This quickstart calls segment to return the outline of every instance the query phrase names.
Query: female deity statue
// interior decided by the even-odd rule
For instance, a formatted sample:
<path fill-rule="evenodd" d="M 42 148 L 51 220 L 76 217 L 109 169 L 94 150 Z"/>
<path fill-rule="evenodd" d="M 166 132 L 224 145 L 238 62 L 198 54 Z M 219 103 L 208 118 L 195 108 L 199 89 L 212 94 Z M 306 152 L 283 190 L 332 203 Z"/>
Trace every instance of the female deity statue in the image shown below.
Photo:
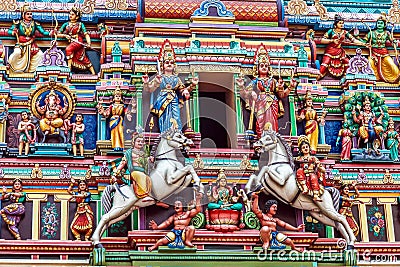
<path fill-rule="evenodd" d="M 98 106 L 97 104 L 98 113 L 106 118 L 110 118 L 109 125 L 111 132 L 111 140 L 112 148 L 116 151 L 122 151 L 124 148 L 124 131 L 123 124 L 125 115 L 130 122 L 131 118 L 131 114 L 129 110 L 125 106 L 123 102 L 122 96 L 122 92 L 120 88 L 116 88 L 114 92 L 113 103 L 106 110 L 102 105 L 102 101 L 99 101 Z"/>
<path fill-rule="evenodd" d="M 399 161 L 399 153 L 398 148 L 399 146 L 400 136 L 396 130 L 395 131 L 395 127 L 394 122 L 392 118 L 389 118 L 387 130 L 383 135 L 383 138 L 386 139 L 386 147 L 390 152 L 390 158 L 394 161 Z"/>
<path fill-rule="evenodd" d="M 292 89 L 296 88 L 296 81 L 292 78 L 289 86 L 285 90 L 285 85 L 281 76 L 277 82 L 272 76 L 271 69 L 271 62 L 265 47 L 262 43 L 256 53 L 254 58 L 253 75 L 256 77 L 245 87 L 243 78 L 238 78 L 236 82 L 240 90 L 240 94 L 246 101 L 246 108 L 250 107 L 256 118 L 256 129 L 257 137 L 260 138 L 264 130 L 271 129 L 278 133 L 278 119 L 284 115 L 284 109 L 282 99 L 288 96 Z"/>
<path fill-rule="evenodd" d="M 11 71 L 16 72 L 28 72 L 32 73 L 36 71 L 36 69 L 43 59 L 43 52 L 39 48 L 35 41 L 38 32 L 45 36 L 50 36 L 51 33 L 43 29 L 41 25 L 37 22 L 33 20 L 32 16 L 32 12 L 28 3 L 25 3 L 21 8 L 21 20 L 15 21 L 8 31 L 8 34 L 16 37 L 17 41 L 13 52 L 9 57 L 8 61 Z"/>
<path fill-rule="evenodd" d="M 138 198 L 142 199 L 143 202 L 148 201 L 153 201 L 154 199 L 149 196 L 151 189 L 151 179 L 147 174 L 149 161 L 154 162 L 154 157 L 148 155 L 144 150 L 144 145 L 145 143 L 143 134 L 139 131 L 134 133 L 132 139 L 132 147 L 124 152 L 124 155 L 119 164 L 115 170 L 112 175 L 112 179 L 116 182 L 117 177 L 123 176 L 127 168 L 131 178 L 128 184 L 132 183 L 133 189 L 135 193 Z"/>
<path fill-rule="evenodd" d="M 75 183 L 75 179 L 71 177 L 71 182 L 67 190 L 70 195 L 72 195 L 72 199 L 75 199 L 78 205 L 72 222 L 70 228 L 76 240 L 81 240 L 81 235 L 83 235 L 86 241 L 89 241 L 93 230 L 94 216 L 93 212 L 89 204 L 91 199 L 91 194 L 89 191 L 88 186 L 86 180 L 81 179 L 78 184 L 78 189 L 75 193 L 72 189 Z"/>
<path fill-rule="evenodd" d="M 334 28 L 327 31 L 321 40 L 321 44 L 327 44 L 324 55 L 321 62 L 319 79 L 323 78 L 328 72 L 334 77 L 339 78 L 345 74 L 349 64 L 349 60 L 346 55 L 346 53 L 342 46 L 347 37 L 352 43 L 362 46 L 365 46 L 365 44 L 357 39 L 344 29 L 344 20 L 340 15 L 336 14 L 334 20 Z"/>
<path fill-rule="evenodd" d="M 182 106 L 184 101 L 190 99 L 190 92 L 195 89 L 198 83 L 198 78 L 193 76 L 190 86 L 186 87 L 184 85 L 175 72 L 176 66 L 175 58 L 176 58 L 174 50 L 169 40 L 167 38 L 164 42 L 160 50 L 159 57 L 160 68 L 162 73 L 158 73 L 150 82 L 150 80 L 147 74 L 142 76 L 143 88 L 146 91 L 153 92 L 157 89 L 161 89 L 151 108 L 151 112 L 158 117 L 159 128 L 161 133 L 171 128 L 172 125 L 171 118 L 175 119 L 178 124 L 179 129 L 182 129 L 182 125 L 180 113 L 180 106 Z"/>
<path fill-rule="evenodd" d="M 369 60 L 371 67 L 373 70 L 378 81 L 383 81 L 389 83 L 398 83 L 400 78 L 400 73 L 399 69 L 393 60 L 388 51 L 387 47 L 392 45 L 396 48 L 397 40 L 394 40 L 393 36 L 386 30 L 387 22 L 386 15 L 381 15 L 376 22 L 376 29 L 368 33 L 361 41 L 371 45 Z"/>
<path fill-rule="evenodd" d="M 298 139 L 299 156 L 294 161 L 300 165 L 296 172 L 297 181 L 301 190 L 303 194 L 307 194 L 314 197 L 313 198 L 314 201 L 322 201 L 320 197 L 322 194 L 324 189 L 320 182 L 325 183 L 325 169 L 320 162 L 317 157 L 311 155 L 310 150 L 310 142 L 307 137 L 308 136 L 301 135 Z"/>
<path fill-rule="evenodd" d="M 359 192 L 356 185 L 357 181 L 354 181 L 351 185 L 347 184 L 343 184 L 340 188 L 340 194 L 341 192 L 340 200 L 340 204 L 339 213 L 345 216 L 347 221 L 349 225 L 353 231 L 354 235 L 357 236 L 359 232 L 359 227 L 352 213 L 352 209 L 351 208 L 354 203 L 354 202 L 358 202 L 362 204 L 363 202 L 357 199 L 359 196 Z M 355 192 L 351 197 L 350 195 L 350 188 L 353 187 Z"/>
<path fill-rule="evenodd" d="M 234 195 L 233 189 L 229 186 L 227 186 L 227 181 L 226 176 L 222 168 L 219 172 L 218 177 L 216 181 L 217 185 L 212 188 L 213 189 L 206 193 L 208 197 L 211 202 L 207 205 L 209 210 L 215 209 L 236 210 L 241 211 L 243 206 L 241 203 L 237 203 L 239 197 Z"/>
<path fill-rule="evenodd" d="M 307 91 L 304 101 L 305 107 L 301 110 L 299 115 L 296 116 L 297 121 L 305 121 L 305 133 L 307 136 L 310 143 L 311 150 L 311 154 L 316 154 L 317 150 L 318 141 L 319 135 L 319 124 L 324 124 L 326 115 L 327 113 L 325 109 L 320 117 L 317 113 L 313 106 L 313 101 L 312 96 L 310 91 Z"/>
<path fill-rule="evenodd" d="M 9 200 L 11 203 L 0 210 L 0 214 L 7 226 L 12 235 L 18 240 L 21 240 L 21 236 L 18 227 L 20 221 L 25 212 L 25 208 L 23 204 L 26 199 L 26 193 L 22 191 L 22 182 L 19 178 L 15 178 L 13 182 L 12 192 L 8 193 L 6 188 L 7 187 L 3 186 L 2 201 Z"/>
<path fill-rule="evenodd" d="M 69 17 L 70 21 L 63 24 L 59 30 L 57 36 L 66 38 L 70 43 L 66 48 L 65 52 L 68 66 L 71 70 L 73 66 L 74 67 L 80 70 L 89 70 L 94 76 L 95 71 L 87 55 L 86 56 L 85 46 L 83 43 L 84 37 L 87 43 L 87 47 L 91 47 L 91 40 L 89 35 L 84 24 L 80 21 L 82 14 L 81 10 L 76 7 L 72 7 L 69 13 Z"/>
<path fill-rule="evenodd" d="M 67 112 L 69 104 L 66 98 L 64 96 L 63 99 L 64 108 L 61 104 L 61 101 L 58 95 L 54 90 L 50 90 L 50 92 L 46 96 L 44 102 L 45 104 L 41 106 L 40 103 L 41 98 L 40 97 L 36 103 L 36 108 L 38 113 L 42 115 L 42 119 L 40 121 L 40 128 L 45 135 L 59 133 L 59 129 L 67 122 L 63 120 L 63 115 Z M 69 127 L 65 127 L 66 130 Z"/>
<path fill-rule="evenodd" d="M 339 131 L 336 143 L 337 147 L 339 144 L 340 138 L 342 138 L 342 144 L 341 159 L 342 161 L 351 160 L 351 159 L 352 139 L 353 135 L 352 131 L 348 128 L 348 124 L 345 122 L 343 125 L 342 129 Z"/>

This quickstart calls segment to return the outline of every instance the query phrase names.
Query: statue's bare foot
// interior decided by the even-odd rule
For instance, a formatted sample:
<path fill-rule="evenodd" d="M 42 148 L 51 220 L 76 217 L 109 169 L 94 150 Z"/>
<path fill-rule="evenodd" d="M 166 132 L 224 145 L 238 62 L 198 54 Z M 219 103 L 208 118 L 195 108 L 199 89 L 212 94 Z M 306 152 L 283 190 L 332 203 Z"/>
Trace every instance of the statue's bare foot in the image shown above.
<path fill-rule="evenodd" d="M 156 250 L 156 246 L 155 245 L 148 248 L 149 253 L 150 252 L 154 250 L 155 248 Z"/>
<path fill-rule="evenodd" d="M 194 243 L 193 245 L 190 241 L 185 241 L 184 244 L 189 247 L 192 248 L 194 247 Z"/>

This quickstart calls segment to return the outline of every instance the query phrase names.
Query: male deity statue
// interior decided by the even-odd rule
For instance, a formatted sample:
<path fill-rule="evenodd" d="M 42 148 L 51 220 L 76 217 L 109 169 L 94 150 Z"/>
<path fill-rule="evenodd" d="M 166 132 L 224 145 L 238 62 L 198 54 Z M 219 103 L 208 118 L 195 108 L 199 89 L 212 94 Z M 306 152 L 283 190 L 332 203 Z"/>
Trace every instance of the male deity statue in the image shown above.
<path fill-rule="evenodd" d="M 36 69 L 43 59 L 43 53 L 38 46 L 35 40 L 37 33 L 39 33 L 45 36 L 50 36 L 51 33 L 43 29 L 41 25 L 37 22 L 33 20 L 32 16 L 32 12 L 28 3 L 26 3 L 20 8 L 21 12 L 21 20 L 15 21 L 8 31 L 8 34 L 14 36 L 17 40 L 13 53 L 9 57 L 8 61 L 11 71 L 16 72 L 27 72 L 31 73 L 36 71 Z"/>
<path fill-rule="evenodd" d="M 278 119 L 284 115 L 284 109 L 282 99 L 288 96 L 292 89 L 296 88 L 296 81 L 292 78 L 289 86 L 285 90 L 285 85 L 281 77 L 277 80 L 274 79 L 271 72 L 271 61 L 265 46 L 262 43 L 255 54 L 254 61 L 253 74 L 255 78 L 245 87 L 244 80 L 243 78 L 238 78 L 236 82 L 240 89 L 240 94 L 246 101 L 246 107 L 251 107 L 251 115 L 254 114 L 256 118 L 256 129 L 257 137 L 260 138 L 263 131 L 270 128 L 276 132 L 278 132 Z"/>

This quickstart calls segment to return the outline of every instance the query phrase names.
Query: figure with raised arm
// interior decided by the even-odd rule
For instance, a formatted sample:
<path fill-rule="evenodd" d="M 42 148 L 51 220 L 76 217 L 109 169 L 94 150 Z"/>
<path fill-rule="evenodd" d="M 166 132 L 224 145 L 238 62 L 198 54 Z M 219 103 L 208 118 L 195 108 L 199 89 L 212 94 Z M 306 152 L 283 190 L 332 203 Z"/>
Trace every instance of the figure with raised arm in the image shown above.
<path fill-rule="evenodd" d="M 86 50 L 85 47 L 91 47 L 91 40 L 85 26 L 81 21 L 82 11 L 77 7 L 72 7 L 69 13 L 69 17 L 70 21 L 65 23 L 60 27 L 59 32 L 57 36 L 66 38 L 69 42 L 65 50 L 67 61 L 68 66 L 71 70 L 73 67 L 80 70 L 89 70 L 94 76 L 95 71 L 91 62 L 86 54 Z M 83 42 L 85 38 L 86 46 Z"/>
<path fill-rule="evenodd" d="M 340 202 L 339 213 L 345 216 L 347 221 L 349 225 L 353 231 L 354 235 L 357 236 L 359 232 L 359 227 L 353 215 L 351 207 L 352 207 L 355 202 L 358 202 L 362 204 L 363 202 L 357 199 L 359 196 L 359 192 L 357 186 L 357 181 L 353 181 L 351 185 L 349 184 L 345 184 L 341 185 L 340 190 L 341 195 L 340 198 Z M 350 189 L 353 188 L 354 190 L 354 194 L 350 196 Z"/>
<path fill-rule="evenodd" d="M 253 74 L 255 78 L 245 87 L 244 79 L 240 77 L 236 81 L 239 88 L 241 96 L 245 99 L 247 108 L 252 108 L 252 113 L 256 118 L 256 129 L 257 137 L 260 138 L 264 130 L 271 129 L 278 133 L 278 119 L 284 115 L 284 109 L 282 99 L 286 98 L 289 94 L 296 86 L 297 82 L 292 78 L 289 86 L 286 86 L 281 76 L 278 81 L 273 78 L 271 71 L 271 61 L 265 46 L 261 44 L 256 53 L 254 59 Z"/>
<path fill-rule="evenodd" d="M 182 200 L 176 200 L 174 204 L 175 214 L 171 216 L 165 221 L 159 225 L 153 220 L 150 220 L 149 227 L 154 230 L 164 229 L 171 225 L 174 225 L 173 229 L 166 236 L 161 239 L 157 241 L 155 245 L 152 246 L 147 250 L 152 251 L 158 248 L 159 246 L 168 244 L 169 248 L 183 248 L 186 246 L 190 247 L 194 247 L 192 240 L 194 236 L 195 232 L 194 226 L 189 226 L 191 219 L 197 215 L 201 210 L 201 200 L 204 194 L 198 193 L 196 195 L 196 205 L 193 209 L 186 211 L 184 209 Z"/>
<path fill-rule="evenodd" d="M 270 247 L 279 247 L 280 243 L 287 245 L 289 245 L 292 249 L 300 252 L 301 250 L 297 248 L 291 239 L 285 235 L 277 231 L 276 227 L 279 226 L 287 230 L 292 231 L 297 231 L 299 232 L 304 230 L 305 226 L 306 225 L 302 224 L 297 227 L 295 227 L 275 217 L 277 212 L 278 204 L 276 200 L 268 200 L 265 204 L 265 214 L 260 210 L 258 200 L 259 198 L 257 193 L 253 193 L 252 196 L 253 200 L 252 205 L 252 210 L 255 214 L 259 220 L 261 224 L 260 235 L 261 242 L 263 243 L 262 247 L 265 251 Z"/>
<path fill-rule="evenodd" d="M 81 240 L 81 235 L 83 235 L 85 240 L 89 241 L 91 235 L 93 230 L 94 216 L 93 212 L 89 204 L 91 200 L 91 194 L 87 185 L 87 181 L 83 179 L 79 180 L 78 185 L 78 190 L 74 192 L 73 187 L 75 183 L 75 179 L 71 177 L 71 182 L 67 190 L 70 195 L 72 195 L 71 199 L 75 199 L 77 203 L 77 208 L 72 222 L 70 228 L 76 240 L 79 241 Z"/>
<path fill-rule="evenodd" d="M 32 73 L 36 71 L 36 69 L 41 63 L 43 59 L 43 53 L 38 46 L 35 39 L 39 33 L 45 36 L 50 36 L 51 33 L 43 29 L 43 28 L 38 22 L 34 21 L 32 16 L 32 12 L 30 8 L 29 3 L 24 3 L 20 9 L 21 13 L 21 20 L 17 21 L 14 21 L 13 25 L 8 29 L 8 34 L 14 36 L 17 40 L 13 53 L 10 56 L 8 60 L 9 65 L 12 72 L 21 72 Z"/>
<path fill-rule="evenodd" d="M 321 64 L 320 69 L 320 74 L 318 78 L 319 79 L 323 78 L 327 73 L 336 78 L 340 78 L 345 74 L 347 69 L 349 66 L 349 60 L 343 47 L 343 42 L 347 39 L 356 45 L 365 46 L 365 44 L 357 39 L 347 31 L 344 28 L 344 19 L 337 13 L 334 18 L 333 29 L 330 29 L 326 32 L 321 40 L 321 44 L 327 44 Z"/>
<path fill-rule="evenodd" d="M 5 186 L 3 186 L 2 201 L 10 201 L 11 203 L 0 210 L 0 214 L 14 238 L 21 241 L 21 236 L 18 227 L 20 221 L 25 212 L 25 208 L 23 204 L 26 200 L 26 193 L 22 191 L 22 182 L 20 178 L 15 178 L 13 182 L 12 192 L 7 193 L 7 190 Z"/>
<path fill-rule="evenodd" d="M 369 144 L 369 148 L 372 149 L 373 145 L 372 143 L 375 139 L 380 138 L 380 135 L 383 131 L 383 127 L 381 126 L 384 115 L 383 108 L 379 107 L 380 111 L 380 115 L 377 117 L 375 113 L 372 109 L 371 102 L 368 94 L 364 99 L 363 103 L 363 107 L 356 106 L 359 111 L 358 117 L 356 111 L 356 107 L 353 107 L 352 114 L 354 122 L 360 125 L 358 132 L 358 138 L 359 136 L 358 145 L 360 148 L 364 144 Z"/>
<path fill-rule="evenodd" d="M 182 129 L 182 125 L 180 108 L 186 99 L 186 102 L 190 97 L 190 92 L 195 89 L 199 81 L 197 77 L 193 77 L 191 80 L 191 84 L 186 88 L 176 73 L 176 58 L 174 50 L 170 41 L 167 38 L 164 42 L 160 50 L 158 61 L 159 62 L 160 72 L 150 81 L 149 76 L 146 74 L 142 76 L 143 85 L 143 89 L 149 92 L 153 92 L 157 89 L 161 89 L 151 107 L 151 112 L 158 117 L 158 121 L 160 132 L 163 133 L 172 127 L 171 118 L 175 119 L 180 130 Z"/>
<path fill-rule="evenodd" d="M 386 14 L 382 14 L 376 21 L 376 29 L 368 32 L 368 33 L 361 41 L 367 44 L 371 44 L 371 51 L 370 55 L 368 59 L 378 81 L 383 81 L 389 83 L 398 83 L 400 78 L 400 72 L 398 67 L 393 60 L 389 53 L 387 47 L 393 46 L 396 51 L 398 41 L 394 39 L 392 35 L 387 29 L 387 21 Z M 396 52 L 396 56 L 398 59 L 397 50 Z"/>

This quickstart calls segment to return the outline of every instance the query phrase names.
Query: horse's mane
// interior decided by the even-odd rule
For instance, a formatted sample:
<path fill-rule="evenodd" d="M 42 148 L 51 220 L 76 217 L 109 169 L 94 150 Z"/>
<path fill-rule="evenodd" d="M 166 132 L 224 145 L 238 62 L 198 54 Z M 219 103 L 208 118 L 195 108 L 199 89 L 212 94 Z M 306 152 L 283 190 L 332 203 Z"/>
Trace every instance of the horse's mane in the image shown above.
<path fill-rule="evenodd" d="M 156 156 L 155 154 L 162 138 L 168 138 L 166 137 L 171 136 L 178 130 L 171 127 L 171 128 L 164 132 L 159 135 L 155 141 L 151 151 L 150 155 L 155 156 Z"/>
<path fill-rule="evenodd" d="M 267 133 L 270 133 L 280 141 L 285 149 L 286 152 L 289 160 L 289 163 L 292 169 L 295 170 L 295 167 L 293 155 L 291 149 L 291 148 L 284 138 L 278 133 L 274 131 L 270 131 Z"/>

